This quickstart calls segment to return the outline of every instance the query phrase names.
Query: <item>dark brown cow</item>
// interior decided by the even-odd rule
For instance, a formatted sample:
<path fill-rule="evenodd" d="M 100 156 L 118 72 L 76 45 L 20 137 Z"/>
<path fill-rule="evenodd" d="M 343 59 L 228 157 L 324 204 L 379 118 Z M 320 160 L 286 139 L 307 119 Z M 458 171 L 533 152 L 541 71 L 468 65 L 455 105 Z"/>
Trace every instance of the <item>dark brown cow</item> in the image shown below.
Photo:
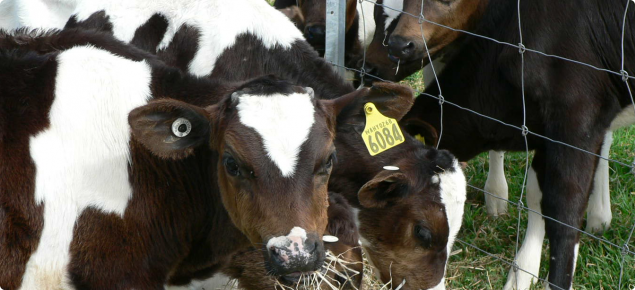
<path fill-rule="evenodd" d="M 0 287 L 7 289 L 39 289 L 76 287 L 101 288 L 157 288 L 169 281 L 176 284 L 187 283 L 194 277 L 204 277 L 218 268 L 231 253 L 249 244 L 242 232 L 256 245 L 265 241 L 270 270 L 279 275 L 299 270 L 306 271 L 320 267 L 322 257 L 321 237 L 326 221 L 326 184 L 329 173 L 336 112 L 346 103 L 370 91 L 361 91 L 330 101 L 320 101 L 311 96 L 310 90 L 267 77 L 236 86 L 188 76 L 135 49 L 126 50 L 124 45 L 112 39 L 100 42 L 98 36 L 80 41 L 90 33 L 68 31 L 43 35 L 38 38 L 2 36 L 2 80 L 0 131 L 2 161 L 0 182 L 2 186 L 0 252 L 3 271 L 0 277 Z M 305 139 L 294 145 L 286 137 L 284 144 L 289 151 L 273 151 L 281 145 L 269 138 L 282 128 L 268 119 L 271 114 L 259 109 L 246 116 L 254 102 L 264 107 L 289 100 L 300 113 L 303 106 L 314 111 L 294 120 L 294 127 L 286 130 L 302 130 L 302 117 L 314 119 L 305 130 Z M 131 138 L 126 120 L 129 110 L 143 104 L 129 116 L 134 138 Z M 292 163 L 284 157 L 293 150 L 301 162 Z M 279 120 L 285 117 L 285 110 L 271 110 Z M 225 96 L 218 105 L 208 106 L 220 96 Z M 298 242 L 298 247 L 286 249 L 291 241 Z M 258 116 L 258 124 L 249 121 L 249 117 Z M 19 192 L 28 193 L 24 198 L 16 198 Z M 263 123 L 276 130 L 265 131 Z M 144 105 L 149 98 L 160 99 Z M 282 197 L 277 191 L 289 189 Z M 229 217 L 222 204 L 232 212 Z M 275 210 L 265 210 L 274 203 Z"/>

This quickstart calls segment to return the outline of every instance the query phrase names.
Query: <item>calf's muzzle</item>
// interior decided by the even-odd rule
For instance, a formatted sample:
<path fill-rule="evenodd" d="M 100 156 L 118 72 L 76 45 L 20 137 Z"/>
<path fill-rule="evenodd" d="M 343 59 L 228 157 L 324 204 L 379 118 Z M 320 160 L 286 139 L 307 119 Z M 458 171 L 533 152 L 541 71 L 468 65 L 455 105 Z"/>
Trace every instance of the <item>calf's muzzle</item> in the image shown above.
<path fill-rule="evenodd" d="M 277 276 L 281 276 L 288 282 L 294 282 L 300 274 L 312 272 L 320 269 L 325 259 L 325 251 L 323 243 L 317 234 L 313 233 L 308 233 L 303 229 L 299 227 L 294 227 L 288 235 L 271 238 L 266 244 L 265 258 L 268 262 L 269 272 Z"/>

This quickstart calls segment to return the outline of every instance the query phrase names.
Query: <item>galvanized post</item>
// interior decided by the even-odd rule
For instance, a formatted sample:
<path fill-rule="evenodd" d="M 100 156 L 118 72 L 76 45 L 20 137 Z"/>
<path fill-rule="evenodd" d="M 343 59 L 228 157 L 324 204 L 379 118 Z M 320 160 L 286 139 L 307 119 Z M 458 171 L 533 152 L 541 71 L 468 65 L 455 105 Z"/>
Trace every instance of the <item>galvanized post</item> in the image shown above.
<path fill-rule="evenodd" d="M 346 0 L 327 0 L 326 13 L 326 28 L 325 51 L 325 59 L 329 62 L 335 64 L 333 67 L 343 78 L 345 74 L 344 63 L 345 29 L 346 7 Z"/>

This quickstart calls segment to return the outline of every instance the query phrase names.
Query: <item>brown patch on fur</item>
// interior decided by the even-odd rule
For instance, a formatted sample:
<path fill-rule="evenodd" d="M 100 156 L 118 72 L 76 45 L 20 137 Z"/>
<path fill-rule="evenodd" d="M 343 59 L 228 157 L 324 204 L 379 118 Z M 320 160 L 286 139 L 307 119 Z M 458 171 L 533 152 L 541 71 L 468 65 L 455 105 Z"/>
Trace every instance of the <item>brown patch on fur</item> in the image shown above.
<path fill-rule="evenodd" d="M 17 289 L 21 283 L 26 264 L 38 245 L 43 225 L 43 207 L 35 201 L 35 165 L 30 155 L 29 144 L 30 138 L 49 126 L 48 114 L 53 100 L 54 83 L 57 66 L 54 54 L 41 56 L 23 49 L 8 50 L 0 49 L 0 161 L 0 222 L 0 270 L 0 287 L 7 289 Z"/>

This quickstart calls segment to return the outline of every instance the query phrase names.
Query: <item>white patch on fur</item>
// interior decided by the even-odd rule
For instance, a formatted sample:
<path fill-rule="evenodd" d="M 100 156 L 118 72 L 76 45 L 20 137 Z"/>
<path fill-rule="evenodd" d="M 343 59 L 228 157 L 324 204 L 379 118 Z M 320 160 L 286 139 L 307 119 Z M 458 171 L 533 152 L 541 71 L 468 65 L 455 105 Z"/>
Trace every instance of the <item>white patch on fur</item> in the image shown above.
<path fill-rule="evenodd" d="M 389 9 L 384 7 L 383 9 L 386 16 L 384 30 L 387 30 L 391 23 L 398 17 L 400 13 L 399 11 L 403 11 L 403 4 L 404 0 L 386 0 L 382 3 L 386 6 L 391 8 L 393 9 Z"/>
<path fill-rule="evenodd" d="M 307 238 L 306 232 L 303 228 L 299 227 L 294 227 L 290 232 L 288 235 L 271 238 L 266 244 L 266 248 L 269 249 L 273 247 L 284 247 L 288 246 L 289 243 L 291 243 L 290 237 L 300 237 L 303 243 Z"/>
<path fill-rule="evenodd" d="M 9 31 L 20 27 L 19 20 L 17 16 L 17 12 L 15 10 L 15 0 L 0 0 L 0 29 L 3 29 Z"/>
<path fill-rule="evenodd" d="M 5 0 L 0 2 L 7 2 L 0 5 L 0 19 L 7 17 L 6 22 L 0 20 L 0 28 L 13 28 L 26 27 L 48 29 L 55 28 L 59 29 L 63 28 L 70 17 L 75 5 L 75 0 Z M 9 27 L 4 27 L 6 25 Z"/>
<path fill-rule="evenodd" d="M 610 126 L 609 131 L 614 131 L 617 129 L 635 124 L 635 110 L 632 104 L 624 108 L 613 120 Z"/>
<path fill-rule="evenodd" d="M 246 126 L 252 128 L 261 136 L 265 151 L 269 157 L 278 167 L 284 177 L 290 177 L 294 175 L 301 147 L 308 137 L 315 120 L 314 114 L 315 110 L 311 95 L 294 93 L 289 95 L 278 94 L 269 96 L 241 95 L 237 98 L 239 102 L 237 108 L 240 122 Z"/>
<path fill-rule="evenodd" d="M 577 264 L 577 260 L 579 252 L 579 243 L 576 243 L 575 247 L 574 245 L 574 254 L 573 267 L 573 271 L 571 275 L 572 279 L 573 279 L 575 272 L 575 271 Z"/>
<path fill-rule="evenodd" d="M 217 273 L 212 277 L 202 281 L 194 280 L 188 285 L 182 286 L 176 286 L 166 285 L 165 288 L 167 290 L 215 290 L 220 289 L 225 290 L 234 289 L 236 288 L 232 287 L 234 281 L 232 278 L 221 273 Z"/>
<path fill-rule="evenodd" d="M 146 22 L 153 14 L 160 13 L 168 19 L 168 27 L 165 35 L 157 50 L 165 49 L 172 40 L 176 32 L 185 24 L 200 30 L 200 37 L 197 51 L 189 67 L 189 72 L 200 77 L 209 75 L 214 68 L 217 58 L 228 48 L 234 45 L 237 35 L 249 33 L 259 38 L 267 49 L 280 48 L 289 49 L 294 42 L 303 39 L 302 34 L 287 17 L 264 1 L 260 0 L 183 0 L 179 1 L 167 0 L 124 0 L 92 1 L 84 0 L 78 6 L 75 13 L 80 21 L 85 19 L 95 12 L 105 10 L 113 25 L 114 36 L 125 42 L 131 41 L 137 28 Z"/>
<path fill-rule="evenodd" d="M 368 0 L 361 3 L 357 3 L 356 7 L 357 7 L 358 20 L 360 25 L 358 27 L 358 38 L 363 47 L 368 47 L 372 41 L 375 32 L 376 26 L 374 16 L 375 0 Z"/>
<path fill-rule="evenodd" d="M 57 58 L 59 62 L 55 86 L 55 98 L 49 113 L 50 127 L 30 139 L 30 153 L 36 167 L 35 186 L 35 201 L 44 206 L 44 224 L 38 248 L 28 261 L 23 279 L 22 289 L 69 289 L 66 268 L 70 260 L 69 249 L 76 220 L 85 208 L 92 207 L 107 213 L 113 213 L 123 216 L 132 193 L 128 178 L 128 166 L 130 159 L 129 146 L 130 130 L 127 119 L 131 110 L 146 103 L 150 95 L 150 67 L 144 62 L 134 62 L 95 48 L 86 46 L 73 48 L 61 53 Z"/>
<path fill-rule="evenodd" d="M 489 151 L 489 170 L 487 179 L 484 188 L 485 191 L 503 199 L 508 199 L 508 185 L 506 181 L 504 170 L 504 152 L 500 151 L 493 151 Z M 507 213 L 507 208 L 508 206 L 507 201 L 485 194 L 486 208 L 489 215 L 495 217 Z"/>
<path fill-rule="evenodd" d="M 612 219 L 609 182 L 609 165 L 607 160 L 599 158 L 594 177 L 594 181 L 592 191 L 588 201 L 586 231 L 594 233 L 600 233 L 609 227 Z M 605 158 L 609 158 L 609 152 L 613 139 L 611 131 L 608 131 L 605 136 L 600 154 Z"/>
<path fill-rule="evenodd" d="M 445 284 L 445 277 L 443 277 L 439 283 L 435 286 L 431 288 L 428 289 L 432 290 L 444 290 L 446 289 Z"/>
<path fill-rule="evenodd" d="M 519 270 L 515 273 L 513 269 L 510 269 L 508 278 L 504 288 L 506 290 L 518 289 L 519 290 L 530 289 L 531 284 L 537 282 L 537 278 L 539 271 L 541 256 L 541 252 L 545 234 L 545 223 L 543 217 L 533 212 L 529 212 L 527 231 L 521 247 L 516 258 L 518 266 L 531 274 L 531 275 L 523 271 Z M 540 189 L 536 174 L 533 168 L 530 168 L 528 173 L 527 182 L 527 199 L 528 207 L 536 212 L 541 213 L 541 208 L 542 192 Z"/>
<path fill-rule="evenodd" d="M 466 180 L 463 172 L 457 160 L 455 159 L 452 165 L 454 171 L 446 170 L 438 175 L 440 179 L 440 187 L 441 203 L 444 205 L 446 214 L 448 219 L 449 233 L 447 245 L 448 260 L 453 246 L 454 242 L 462 224 L 464 210 L 464 206 L 466 199 Z M 438 285 L 435 287 L 443 287 L 433 289 L 444 289 L 445 286 L 443 278 L 441 282 L 443 286 Z M 446 270 L 447 268 L 447 259 L 446 261 Z"/>

